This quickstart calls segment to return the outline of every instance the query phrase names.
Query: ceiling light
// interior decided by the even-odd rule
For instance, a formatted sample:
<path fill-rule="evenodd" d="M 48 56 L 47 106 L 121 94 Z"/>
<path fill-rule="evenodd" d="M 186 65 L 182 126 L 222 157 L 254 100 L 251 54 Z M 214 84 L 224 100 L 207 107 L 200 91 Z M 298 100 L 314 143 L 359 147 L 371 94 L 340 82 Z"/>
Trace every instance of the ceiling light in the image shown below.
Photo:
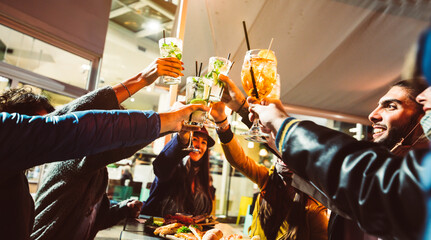
<path fill-rule="evenodd" d="M 132 97 L 131 99 L 130 97 L 130 101 L 133 102 L 136 100 Z"/>
<path fill-rule="evenodd" d="M 152 21 L 148 21 L 145 25 L 144 27 L 148 29 L 149 30 L 155 31 L 156 30 L 161 30 L 161 26 L 160 22 L 155 20 L 150 20 Z"/>
<path fill-rule="evenodd" d="M 248 148 L 254 148 L 254 143 L 252 142 L 248 142 Z"/>
<path fill-rule="evenodd" d="M 268 155 L 268 151 L 265 149 L 261 149 L 259 152 L 259 156 L 262 156 L 263 157 Z"/>

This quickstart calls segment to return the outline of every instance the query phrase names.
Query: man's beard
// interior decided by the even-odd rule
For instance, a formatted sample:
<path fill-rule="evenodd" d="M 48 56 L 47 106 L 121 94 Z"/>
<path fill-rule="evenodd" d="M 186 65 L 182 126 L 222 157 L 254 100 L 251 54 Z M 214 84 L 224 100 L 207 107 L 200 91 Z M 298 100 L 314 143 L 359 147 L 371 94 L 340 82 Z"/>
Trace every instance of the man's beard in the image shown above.
<path fill-rule="evenodd" d="M 412 143 L 410 139 L 411 139 L 413 133 L 408 136 L 407 136 L 412 129 L 417 125 L 417 121 L 409 121 L 409 124 L 399 127 L 392 127 L 389 131 L 388 129 L 388 134 L 386 138 L 376 141 L 374 141 L 383 145 L 390 150 L 398 143 L 400 142 L 402 138 L 404 138 L 408 137 L 403 144 L 404 145 L 411 145 Z M 411 120 L 416 120 L 418 119 L 412 117 Z"/>

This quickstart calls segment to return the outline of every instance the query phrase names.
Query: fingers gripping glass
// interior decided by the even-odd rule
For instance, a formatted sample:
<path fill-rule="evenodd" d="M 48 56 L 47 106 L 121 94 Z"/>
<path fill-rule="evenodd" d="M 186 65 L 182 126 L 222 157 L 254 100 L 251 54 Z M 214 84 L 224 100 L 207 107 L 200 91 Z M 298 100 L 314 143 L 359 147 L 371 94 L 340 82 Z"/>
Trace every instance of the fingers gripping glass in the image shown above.
<path fill-rule="evenodd" d="M 200 104 L 207 105 L 208 103 L 210 89 L 210 85 L 200 77 L 188 77 L 186 85 L 186 104 Z M 188 127 L 194 127 L 197 129 L 204 127 L 204 122 L 206 118 L 207 112 L 199 110 L 193 112 L 190 116 L 189 120 L 184 122 L 184 125 Z M 192 144 L 193 135 L 193 131 L 190 131 L 190 139 L 189 146 L 182 150 L 191 151 L 200 151 L 194 148 Z"/>
<path fill-rule="evenodd" d="M 182 60 L 182 52 L 183 44 L 181 39 L 175 38 L 163 38 L 159 40 L 159 45 L 161 57 L 174 57 L 178 59 L 178 60 Z M 164 84 L 173 85 L 181 83 L 181 78 L 180 76 L 175 78 L 176 77 L 166 76 L 161 76 L 161 82 L 162 80 Z"/>
<path fill-rule="evenodd" d="M 211 85 L 209 100 L 211 104 L 211 108 L 209 112 L 211 112 L 212 107 L 212 103 L 219 102 L 220 103 L 224 88 L 224 83 L 219 79 L 219 75 L 222 74 L 228 76 L 230 70 L 232 65 L 231 61 L 225 58 L 219 57 L 210 57 L 209 62 L 208 72 L 204 77 L 207 82 Z M 216 127 L 215 123 L 212 121 L 207 117 L 204 123 L 205 126 L 212 128 Z"/>
<path fill-rule="evenodd" d="M 255 49 L 247 51 L 242 68 L 241 75 L 241 79 L 243 87 L 248 96 L 252 96 L 259 100 L 261 100 L 267 96 L 272 90 L 276 82 L 276 77 L 277 73 L 276 68 L 277 65 L 275 55 L 273 51 L 264 49 Z M 259 119 L 257 115 L 253 122 L 253 124 L 249 131 L 241 134 L 249 141 L 260 142 L 267 142 L 266 138 L 270 135 L 263 132 L 259 126 Z"/>

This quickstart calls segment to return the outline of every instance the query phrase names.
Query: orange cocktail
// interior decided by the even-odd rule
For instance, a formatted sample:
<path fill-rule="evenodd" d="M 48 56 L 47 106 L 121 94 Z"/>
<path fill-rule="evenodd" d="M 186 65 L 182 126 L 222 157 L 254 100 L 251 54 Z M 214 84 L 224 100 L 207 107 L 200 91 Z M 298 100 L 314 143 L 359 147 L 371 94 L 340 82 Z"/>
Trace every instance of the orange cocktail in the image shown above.
<path fill-rule="evenodd" d="M 276 82 L 277 70 L 277 61 L 274 52 L 270 50 L 262 49 L 256 49 L 247 51 L 242 68 L 241 75 L 242 84 L 245 91 L 247 95 L 252 96 L 259 99 L 262 99 L 268 95 L 271 91 Z M 254 76 L 255 82 L 254 84 L 252 80 L 251 69 Z"/>

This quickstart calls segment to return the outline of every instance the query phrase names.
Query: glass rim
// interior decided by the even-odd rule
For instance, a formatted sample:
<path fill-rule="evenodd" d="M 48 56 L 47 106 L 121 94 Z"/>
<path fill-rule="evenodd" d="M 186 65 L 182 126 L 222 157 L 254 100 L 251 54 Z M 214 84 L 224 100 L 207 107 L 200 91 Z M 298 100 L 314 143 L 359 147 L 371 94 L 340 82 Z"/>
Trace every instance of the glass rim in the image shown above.
<path fill-rule="evenodd" d="M 267 50 L 269 49 L 251 49 L 249 50 L 245 53 L 250 53 L 256 51 L 263 51 L 261 50 L 269 51 Z M 275 52 L 273 50 L 268 50 L 273 53 L 275 56 Z"/>
<path fill-rule="evenodd" d="M 232 62 L 226 58 L 223 57 L 213 56 L 209 58 L 210 60 L 213 59 L 221 59 L 227 62 Z"/>
<path fill-rule="evenodd" d="M 189 81 L 189 79 L 198 78 L 198 79 L 203 77 L 197 76 L 188 76 L 186 79 L 187 84 Z"/>
<path fill-rule="evenodd" d="M 159 39 L 159 42 L 165 39 L 168 40 L 178 40 L 182 42 L 182 39 L 174 37 L 167 37 Z"/>
<path fill-rule="evenodd" d="M 161 38 L 158 42 L 159 48 L 161 48 L 161 47 L 164 42 L 165 39 L 168 42 L 174 42 L 181 50 L 182 53 L 183 49 L 183 43 L 182 39 L 173 37 L 167 37 L 165 38 Z"/>

